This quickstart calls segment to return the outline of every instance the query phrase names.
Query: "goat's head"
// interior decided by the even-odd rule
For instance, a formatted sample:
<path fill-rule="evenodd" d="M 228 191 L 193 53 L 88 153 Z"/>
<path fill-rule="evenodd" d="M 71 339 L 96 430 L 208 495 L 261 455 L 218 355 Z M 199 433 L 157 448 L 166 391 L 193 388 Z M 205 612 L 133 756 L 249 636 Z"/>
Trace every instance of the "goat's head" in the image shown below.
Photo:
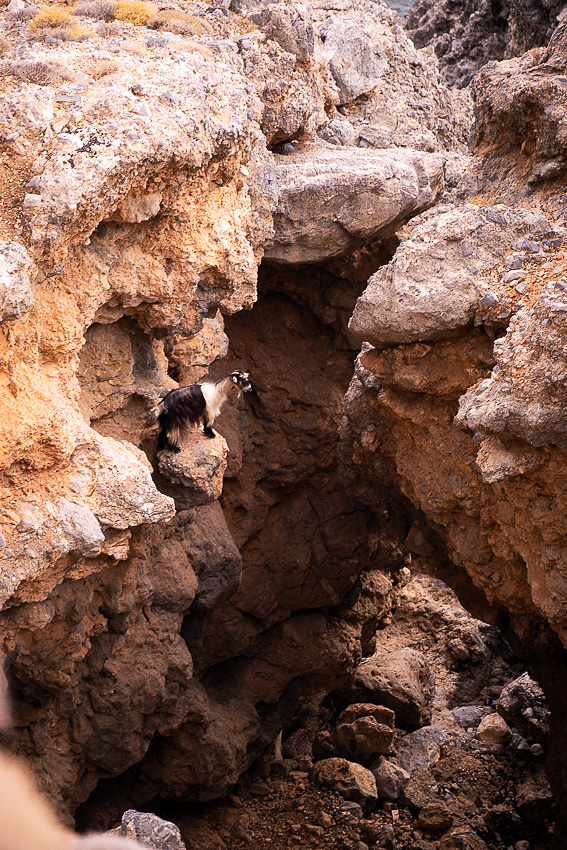
<path fill-rule="evenodd" d="M 250 392 L 253 390 L 252 386 L 248 379 L 249 375 L 250 374 L 237 370 L 230 374 L 231 379 L 239 391 Z"/>

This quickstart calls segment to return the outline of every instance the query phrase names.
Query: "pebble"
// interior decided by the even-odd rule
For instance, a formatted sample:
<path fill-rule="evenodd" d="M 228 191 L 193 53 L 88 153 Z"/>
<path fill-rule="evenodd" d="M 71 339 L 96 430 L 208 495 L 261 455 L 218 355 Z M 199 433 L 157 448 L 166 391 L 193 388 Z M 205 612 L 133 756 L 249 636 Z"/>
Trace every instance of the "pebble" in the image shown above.
<path fill-rule="evenodd" d="M 539 253 L 541 249 L 540 244 L 530 240 L 522 240 L 519 246 L 520 250 L 527 251 L 534 253 Z"/>
<path fill-rule="evenodd" d="M 513 270 L 506 273 L 502 278 L 503 282 L 507 283 L 522 279 L 526 274 L 526 272 L 521 270 Z"/>

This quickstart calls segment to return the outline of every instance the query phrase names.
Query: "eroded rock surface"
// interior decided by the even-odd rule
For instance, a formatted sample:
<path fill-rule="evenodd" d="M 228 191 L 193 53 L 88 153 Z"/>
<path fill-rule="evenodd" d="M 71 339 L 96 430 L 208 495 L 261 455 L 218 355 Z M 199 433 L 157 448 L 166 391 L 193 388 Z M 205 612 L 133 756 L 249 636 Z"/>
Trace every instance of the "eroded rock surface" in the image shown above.
<path fill-rule="evenodd" d="M 432 46 L 440 62 L 444 79 L 450 84 L 466 86 L 477 71 L 489 61 L 510 58 L 521 54 L 532 48 L 545 47 L 558 24 L 564 17 L 564 0 L 552 0 L 542 3 L 535 0 L 519 3 L 508 0 L 493 4 L 485 0 L 417 0 L 404 20 L 404 25 L 417 47 Z"/>

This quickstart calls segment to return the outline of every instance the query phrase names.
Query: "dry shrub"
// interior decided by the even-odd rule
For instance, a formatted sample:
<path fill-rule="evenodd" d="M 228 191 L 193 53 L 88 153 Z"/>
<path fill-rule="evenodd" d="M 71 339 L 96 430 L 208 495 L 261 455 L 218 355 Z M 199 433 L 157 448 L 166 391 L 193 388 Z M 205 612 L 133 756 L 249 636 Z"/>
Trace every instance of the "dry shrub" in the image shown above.
<path fill-rule="evenodd" d="M 56 29 L 62 27 L 70 27 L 76 24 L 77 20 L 69 11 L 56 7 L 46 10 L 34 16 L 29 25 L 30 30 L 42 30 L 48 28 Z"/>
<path fill-rule="evenodd" d="M 87 2 L 80 2 L 74 7 L 73 12 L 76 15 L 89 17 L 100 20 L 110 21 L 114 18 L 115 0 L 87 0 Z"/>
<path fill-rule="evenodd" d="M 148 20 L 147 26 L 153 29 L 163 29 L 176 34 L 198 36 L 211 34 L 212 29 L 208 22 L 202 20 L 198 17 L 182 11 L 173 9 L 170 9 L 161 11 Z"/>
<path fill-rule="evenodd" d="M 215 55 L 211 49 L 199 43 L 189 39 L 183 39 L 181 40 L 170 44 L 170 50 L 173 52 L 177 51 L 182 52 L 198 53 L 208 60 L 215 60 Z"/>
<path fill-rule="evenodd" d="M 118 72 L 120 69 L 120 63 L 112 59 L 99 59 L 101 60 L 96 60 L 90 65 L 89 72 L 90 76 L 96 80 L 100 79 L 105 76 Z"/>
<path fill-rule="evenodd" d="M 33 5 L 29 5 L 21 9 L 10 11 L 6 14 L 6 20 L 11 21 L 23 21 L 33 19 L 40 11 L 39 7 Z"/>
<path fill-rule="evenodd" d="M 122 31 L 121 24 L 114 20 L 109 22 L 103 21 L 99 21 L 94 25 L 96 33 L 100 36 L 104 38 L 111 37 L 116 35 Z"/>
<path fill-rule="evenodd" d="M 116 0 L 114 11 L 114 18 L 118 20 L 140 26 L 145 25 L 149 19 L 156 14 L 157 8 L 154 4 L 143 0 Z"/>
<path fill-rule="evenodd" d="M 77 24 L 73 26 L 65 26 L 53 28 L 49 27 L 40 28 L 33 31 L 33 39 L 36 41 L 51 41 L 56 40 L 65 42 L 68 41 L 82 41 L 89 37 L 90 32 L 85 28 Z"/>
<path fill-rule="evenodd" d="M 27 82 L 35 83 L 39 85 L 56 85 L 62 82 L 70 80 L 74 78 L 73 72 L 66 68 L 52 63 L 39 61 L 24 61 L 15 62 L 7 61 L 0 64 L 0 74 L 4 75 L 10 75 L 20 80 Z"/>

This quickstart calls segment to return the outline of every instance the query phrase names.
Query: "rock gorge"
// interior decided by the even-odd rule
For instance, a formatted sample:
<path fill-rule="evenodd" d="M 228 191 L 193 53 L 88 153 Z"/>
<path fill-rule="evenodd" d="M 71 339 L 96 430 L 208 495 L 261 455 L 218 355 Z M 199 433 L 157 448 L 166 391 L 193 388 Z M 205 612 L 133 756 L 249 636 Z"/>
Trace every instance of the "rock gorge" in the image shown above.
<path fill-rule="evenodd" d="M 447 88 L 432 50 L 414 46 L 394 13 L 377 0 L 310 0 L 310 4 L 258 3 L 252 0 L 117 5 L 98 0 L 58 9 L 12 0 L 1 9 L 0 377 L 2 386 L 0 636 L 14 715 L 6 745 L 25 760 L 66 821 L 109 827 L 130 807 L 201 803 L 224 796 L 312 695 L 352 687 L 356 668 L 360 704 L 371 701 L 358 664 L 376 652 L 409 563 L 450 583 L 473 614 L 497 626 L 545 692 L 552 715 L 547 767 L 557 806 L 556 848 L 565 842 L 565 548 L 562 522 L 566 488 L 564 395 L 567 273 L 564 190 L 565 29 L 560 24 L 548 46 L 483 67 L 469 89 Z M 223 376 L 235 367 L 249 371 L 256 394 L 223 408 L 215 441 L 191 431 L 178 455 L 156 452 L 157 433 L 148 416 L 157 399 L 174 386 Z M 485 657 L 479 641 L 452 626 L 453 651 Z M 428 723 L 428 711 L 415 706 L 405 719 L 410 727 Z M 343 718 L 343 735 L 361 719 L 355 712 Z M 293 139 L 300 145 L 288 156 L 278 146 Z"/>

